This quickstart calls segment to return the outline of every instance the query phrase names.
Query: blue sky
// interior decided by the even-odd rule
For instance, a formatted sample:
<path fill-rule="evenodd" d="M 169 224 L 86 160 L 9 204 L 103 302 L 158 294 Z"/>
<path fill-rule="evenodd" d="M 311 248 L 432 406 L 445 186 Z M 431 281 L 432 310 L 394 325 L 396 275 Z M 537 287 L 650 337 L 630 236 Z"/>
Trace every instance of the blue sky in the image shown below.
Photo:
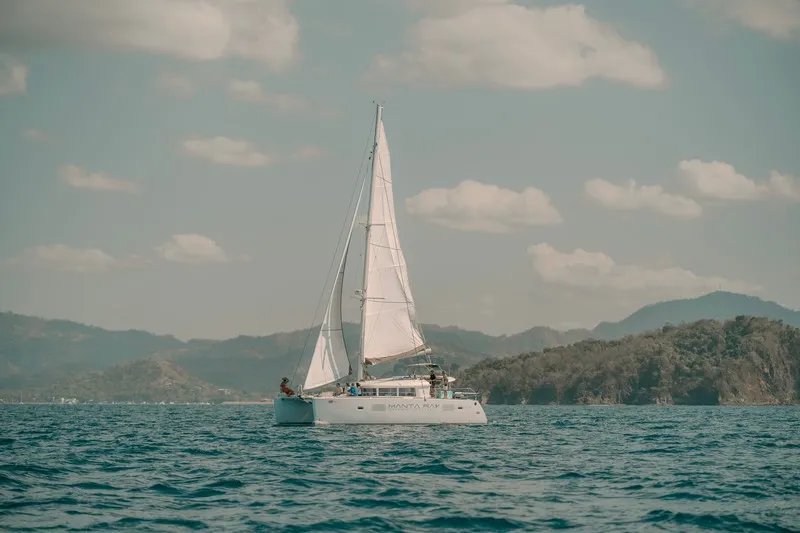
<path fill-rule="evenodd" d="M 8 0 L 0 9 L 0 309 L 116 328 L 137 328 L 189 338 L 263 334 L 309 326 L 330 263 L 371 126 L 374 99 L 385 101 L 384 119 L 392 158 L 399 229 L 420 320 L 506 334 L 541 325 L 566 328 L 622 318 L 644 304 L 722 289 L 750 293 L 800 309 L 800 96 L 800 2 L 793 0 L 594 0 L 581 5 L 556 1 L 448 0 L 439 1 L 187 0 Z"/>

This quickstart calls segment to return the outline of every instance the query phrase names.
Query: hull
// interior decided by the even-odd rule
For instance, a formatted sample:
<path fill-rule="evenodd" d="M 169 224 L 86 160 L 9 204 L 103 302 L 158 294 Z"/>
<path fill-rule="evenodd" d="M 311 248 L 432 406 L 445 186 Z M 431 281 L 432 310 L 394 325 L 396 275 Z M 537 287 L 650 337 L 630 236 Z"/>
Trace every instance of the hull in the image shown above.
<path fill-rule="evenodd" d="M 306 399 L 302 399 L 295 397 L 279 397 L 274 400 L 274 408 L 276 424 L 314 424 L 313 407 L 311 402 Z"/>
<path fill-rule="evenodd" d="M 280 425 L 295 424 L 487 424 L 487 418 L 481 404 L 475 400 L 461 399 L 434 399 L 411 397 L 359 397 L 342 396 L 338 397 L 277 398 L 274 405 L 276 423 Z"/>

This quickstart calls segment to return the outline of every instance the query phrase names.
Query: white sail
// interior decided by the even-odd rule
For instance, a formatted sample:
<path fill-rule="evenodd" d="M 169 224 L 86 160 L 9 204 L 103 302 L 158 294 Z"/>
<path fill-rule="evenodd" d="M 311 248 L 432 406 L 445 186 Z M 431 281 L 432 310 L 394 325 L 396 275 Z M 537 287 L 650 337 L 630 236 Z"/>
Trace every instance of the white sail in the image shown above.
<path fill-rule="evenodd" d="M 305 391 L 329 384 L 351 373 L 343 332 L 342 313 L 342 294 L 347 256 L 363 192 L 363 184 L 354 211 L 354 215 L 348 233 L 338 271 L 332 288 L 330 297 L 303 387 Z"/>
<path fill-rule="evenodd" d="M 406 264 L 397 233 L 391 171 L 390 154 L 380 113 L 376 122 L 376 145 L 374 155 L 365 263 L 364 307 L 362 325 L 362 357 L 366 363 L 374 364 L 430 352 L 415 321 L 415 306 L 411 292 Z"/>

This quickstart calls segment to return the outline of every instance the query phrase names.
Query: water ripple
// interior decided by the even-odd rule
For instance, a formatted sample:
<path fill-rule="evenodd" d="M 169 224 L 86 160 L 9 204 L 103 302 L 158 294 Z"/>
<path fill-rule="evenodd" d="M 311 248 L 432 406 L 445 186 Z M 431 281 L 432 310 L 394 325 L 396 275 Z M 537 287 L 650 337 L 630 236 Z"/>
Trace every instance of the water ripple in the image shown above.
<path fill-rule="evenodd" d="M 486 407 L 491 423 L 483 427 L 391 426 L 378 427 L 338 426 L 295 428 L 274 427 L 272 409 L 260 406 L 0 406 L 0 531 L 185 531 L 189 530 L 286 532 L 531 531 L 574 529 L 589 531 L 800 531 L 799 407 L 720 408 L 646 407 Z"/>

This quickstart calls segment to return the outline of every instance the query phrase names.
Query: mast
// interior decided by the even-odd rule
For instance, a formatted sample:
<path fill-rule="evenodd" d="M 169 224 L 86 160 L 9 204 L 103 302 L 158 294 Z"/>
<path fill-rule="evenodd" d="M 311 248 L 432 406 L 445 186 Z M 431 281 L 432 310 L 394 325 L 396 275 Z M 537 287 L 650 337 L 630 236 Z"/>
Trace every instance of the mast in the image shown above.
<path fill-rule="evenodd" d="M 376 103 L 376 113 L 370 177 L 370 184 L 368 200 L 367 215 L 365 227 L 365 244 L 363 266 L 363 275 L 361 295 L 361 313 L 360 336 L 360 345 L 356 377 L 356 381 L 360 382 L 363 378 L 365 354 L 366 327 L 365 329 L 367 288 L 369 272 L 369 254 L 370 232 L 371 228 L 370 221 L 374 180 L 376 164 L 377 149 L 379 138 L 379 127 L 381 123 L 382 115 L 382 106 Z"/>

